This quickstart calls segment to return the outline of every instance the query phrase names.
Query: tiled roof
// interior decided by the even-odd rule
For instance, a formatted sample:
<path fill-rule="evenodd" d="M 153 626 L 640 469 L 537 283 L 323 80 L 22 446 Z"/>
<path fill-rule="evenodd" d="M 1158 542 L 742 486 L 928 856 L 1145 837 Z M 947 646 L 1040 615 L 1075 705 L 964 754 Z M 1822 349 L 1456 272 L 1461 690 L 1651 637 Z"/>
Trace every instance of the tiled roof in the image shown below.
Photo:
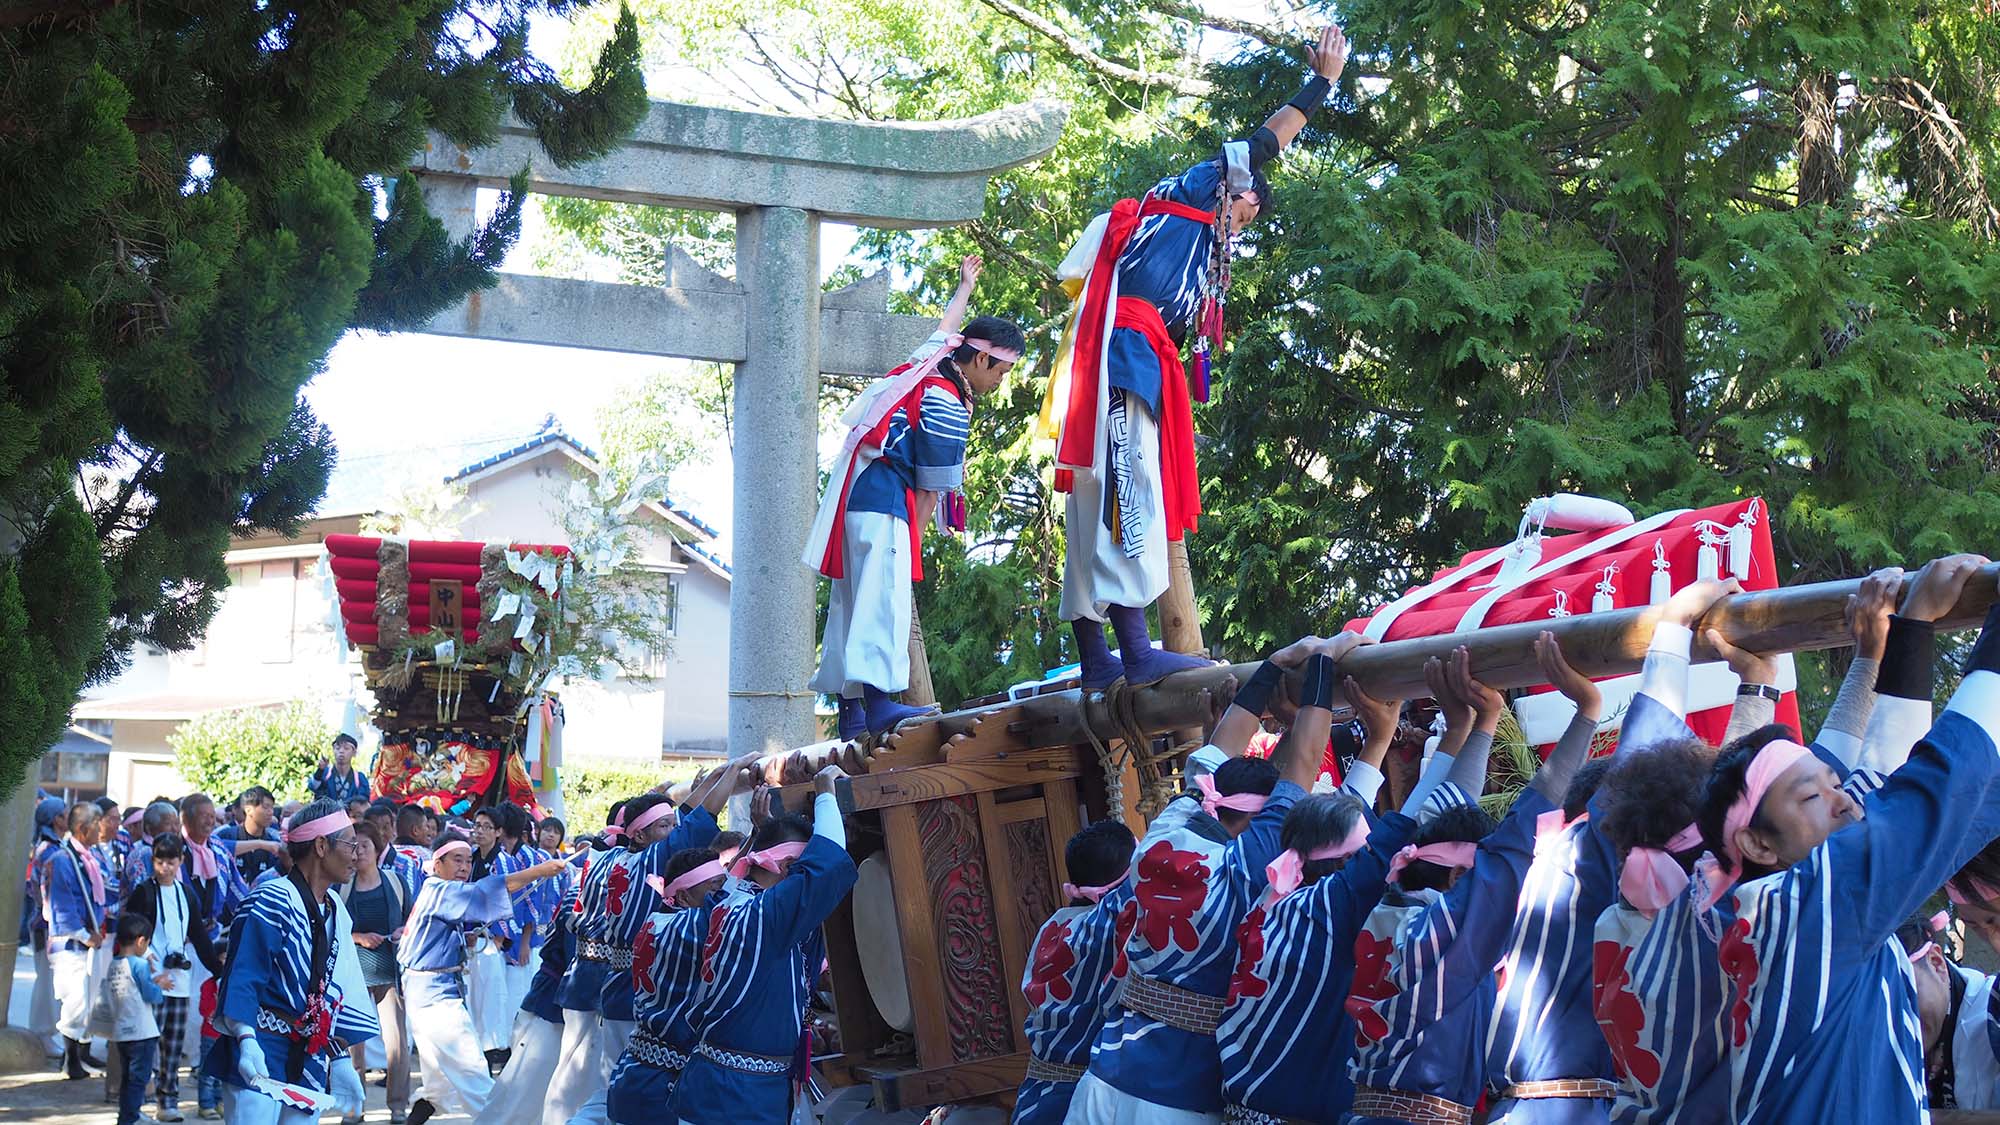
<path fill-rule="evenodd" d="M 567 434 L 558 426 L 552 427 L 513 447 L 494 454 L 464 467 L 444 478 L 446 483 L 454 482 L 519 456 L 558 442 L 566 444 L 593 461 L 597 460 L 597 453 Z"/>

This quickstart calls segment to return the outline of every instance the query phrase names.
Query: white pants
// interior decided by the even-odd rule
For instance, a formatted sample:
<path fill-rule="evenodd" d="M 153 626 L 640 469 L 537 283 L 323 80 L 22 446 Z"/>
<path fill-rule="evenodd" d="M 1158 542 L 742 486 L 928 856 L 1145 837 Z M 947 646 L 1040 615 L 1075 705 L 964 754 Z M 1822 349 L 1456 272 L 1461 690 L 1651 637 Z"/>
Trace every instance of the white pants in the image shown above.
<path fill-rule="evenodd" d="M 494 1084 L 465 1003 L 445 1002 L 407 1005 L 406 1012 L 410 1034 L 419 1055 L 422 1086 L 416 1095 L 442 1109 L 460 1107 L 477 1120 L 487 1104 Z"/>
<path fill-rule="evenodd" d="M 93 999 L 91 992 L 93 951 L 88 949 L 76 950 L 53 948 L 50 955 L 54 995 L 58 1007 L 57 1030 L 63 1037 L 81 1042 L 89 1040 L 88 1019 Z M 69 944 L 59 940 L 52 940 L 52 946 Z"/>
<path fill-rule="evenodd" d="M 466 1003 L 481 1051 L 504 1049 L 509 1043 L 514 1006 L 509 1004 L 510 982 L 504 956 L 490 941 L 482 942 L 478 951 L 468 956 L 465 968 Z"/>
<path fill-rule="evenodd" d="M 33 955 L 35 978 L 30 1000 L 29 1013 L 29 1027 L 31 1032 L 39 1038 L 48 1038 L 55 1034 L 57 1019 L 57 1010 L 53 981 L 53 973 L 46 941 L 42 947 L 34 950 Z"/>
<path fill-rule="evenodd" d="M 508 990 L 506 1016 L 510 1028 L 509 1046 L 518 1036 L 521 1007 L 531 987 L 538 966 L 539 950 L 530 951 L 526 964 L 519 965 L 508 964 L 506 971 Z"/>
<path fill-rule="evenodd" d="M 200 1012 L 202 987 L 212 976 L 198 958 L 194 958 L 189 974 L 189 1012 L 185 1024 L 181 1056 L 196 1072 L 189 1084 L 198 1090 L 200 1065 L 202 1060 L 203 1040 L 201 1034 L 202 1018 Z"/>
<path fill-rule="evenodd" d="M 595 1092 L 609 1085 L 609 1064 L 601 1055 L 601 1019 L 598 1013 L 565 1009 L 560 1056 L 554 1075 L 549 1084 L 542 1115 L 543 1125 L 565 1125 Z"/>
<path fill-rule="evenodd" d="M 597 1084 L 592 1094 L 568 1120 L 568 1125 L 610 1125 L 608 1113 L 608 1085 L 611 1071 L 624 1052 L 636 1027 L 635 1021 L 607 1020 L 601 1021 L 598 1039 L 598 1052 L 603 1061 L 603 1078 Z"/>
<path fill-rule="evenodd" d="M 1120 469 L 1132 479 L 1120 492 L 1125 503 L 1120 522 L 1141 526 L 1139 557 L 1128 557 L 1125 542 L 1116 541 L 1107 521 L 1106 491 L 1112 480 L 1111 462 L 1119 455 L 1110 443 L 1111 418 L 1104 419 L 1106 432 L 1094 472 L 1075 472 L 1065 505 L 1066 550 L 1060 615 L 1063 620 L 1105 620 L 1110 605 L 1144 607 L 1153 603 L 1168 587 L 1168 565 L 1158 422 L 1141 399 L 1127 393 L 1125 419 L 1129 460 Z"/>
<path fill-rule="evenodd" d="M 1204 1113 L 1157 1105 L 1125 1093 L 1087 1072 L 1077 1085 L 1065 1119 L 1065 1125 L 1219 1125 L 1224 1120 L 1221 1113 Z"/>
<path fill-rule="evenodd" d="M 810 685 L 816 691 L 856 698 L 864 683 L 889 694 L 907 689 L 909 681 L 909 645 L 912 589 L 910 528 L 904 519 L 883 513 L 849 511 L 846 515 L 844 577 L 832 580 L 827 621 L 821 647 L 821 665 Z"/>
<path fill-rule="evenodd" d="M 517 1028 L 510 1059 L 495 1084 L 488 1104 L 490 1109 L 479 1125 L 538 1125 L 542 1116 L 544 1099 L 550 1089 L 561 1052 L 564 1025 L 558 1025 L 528 1014 Z"/>

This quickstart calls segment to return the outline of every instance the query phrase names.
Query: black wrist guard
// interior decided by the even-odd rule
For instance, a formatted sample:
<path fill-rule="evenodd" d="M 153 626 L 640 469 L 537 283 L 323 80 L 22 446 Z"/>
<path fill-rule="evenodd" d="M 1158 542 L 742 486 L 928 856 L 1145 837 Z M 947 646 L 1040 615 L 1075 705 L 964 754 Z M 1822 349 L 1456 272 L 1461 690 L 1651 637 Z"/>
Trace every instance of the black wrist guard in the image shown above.
<path fill-rule="evenodd" d="M 1935 653 L 1935 628 L 1932 622 L 1908 619 L 1892 614 L 1875 690 L 1880 694 L 1902 698 L 1929 701 L 1933 698 Z"/>
<path fill-rule="evenodd" d="M 1306 663 L 1300 690 L 1300 706 L 1331 710 L 1335 693 L 1334 688 L 1336 669 L 1335 663 L 1331 657 L 1322 653 L 1313 655 Z"/>
<path fill-rule="evenodd" d="M 1287 104 L 1303 113 L 1309 119 L 1322 108 L 1326 97 L 1331 88 L 1331 83 L 1322 75 L 1314 74 L 1295 97 Z"/>
<path fill-rule="evenodd" d="M 1269 700 L 1282 679 L 1284 669 L 1267 659 L 1237 692 L 1232 704 L 1255 716 L 1262 716 L 1268 708 Z"/>

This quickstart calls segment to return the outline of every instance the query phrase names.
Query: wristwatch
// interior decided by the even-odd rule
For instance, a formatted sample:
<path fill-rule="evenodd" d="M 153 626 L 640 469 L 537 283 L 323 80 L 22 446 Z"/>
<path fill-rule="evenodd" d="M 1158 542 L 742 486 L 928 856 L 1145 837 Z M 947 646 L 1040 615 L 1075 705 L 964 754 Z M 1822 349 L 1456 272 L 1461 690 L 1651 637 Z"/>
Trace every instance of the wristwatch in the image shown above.
<path fill-rule="evenodd" d="M 1736 694 L 1740 697 L 1755 696 L 1760 696 L 1775 702 L 1781 701 L 1783 693 L 1780 689 L 1772 685 L 1764 684 L 1743 683 L 1738 686 Z"/>

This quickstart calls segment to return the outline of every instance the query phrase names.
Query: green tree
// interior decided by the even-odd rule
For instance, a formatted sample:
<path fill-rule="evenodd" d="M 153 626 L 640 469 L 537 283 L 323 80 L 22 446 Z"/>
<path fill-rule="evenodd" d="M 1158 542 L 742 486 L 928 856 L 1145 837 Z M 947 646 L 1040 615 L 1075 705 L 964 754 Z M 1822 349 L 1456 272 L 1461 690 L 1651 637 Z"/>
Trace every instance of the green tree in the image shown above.
<path fill-rule="evenodd" d="M 1467 550 L 1509 538 L 1527 499 L 1556 490 L 1593 491 L 1650 511 L 1760 493 L 1770 501 L 1784 581 L 1807 581 L 1994 543 L 2000 524 L 1995 478 L 1996 209 L 1992 185 L 2000 164 L 2000 15 L 1992 7 L 1877 0 L 1812 8 L 1680 0 L 1575 5 L 1355 0 L 1338 11 L 1358 51 L 1333 101 L 1276 169 L 1277 207 L 1249 232 L 1229 302 L 1230 355 L 1218 367 L 1214 402 L 1198 410 L 1205 510 L 1191 560 L 1211 646 L 1240 657 L 1368 610 Z M 980 404 L 968 477 L 976 550 L 941 549 L 919 598 L 943 697 L 1027 678 L 1010 638 L 1029 628 L 1042 664 L 1064 655 L 1050 618 L 1062 538 L 1029 433 L 1064 301 L 1049 271 L 1094 213 L 1255 127 L 1302 79 L 1296 27 L 1321 16 L 1301 9 L 1286 27 L 1212 14 L 1185 0 L 1102 6 L 1067 0 L 700 0 L 642 6 L 649 61 L 704 70 L 739 104 L 869 118 L 936 119 L 1048 95 L 1072 105 L 1070 130 L 1052 157 L 995 179 L 981 220 L 950 232 L 867 232 L 863 250 L 913 280 L 902 311 L 934 310 L 950 290 L 957 254 L 978 250 L 990 264 L 974 304 L 1028 325 L 1036 353 L 1001 394 Z M 574 208 L 555 224 L 621 261 L 662 261 L 667 240 L 710 254 L 727 229 L 712 222 Z"/>
<path fill-rule="evenodd" d="M 306 702 L 293 702 L 277 708 L 257 707 L 207 712 L 181 724 L 167 737 L 177 772 L 195 788 L 225 803 L 253 785 L 262 785 L 282 800 L 310 798 L 306 783 L 336 734 L 317 706 Z"/>
<path fill-rule="evenodd" d="M 577 0 L 370 0 L 347 4 L 19 3 L 0 16 L 0 181 L 10 201 L 0 220 L 0 543 L 26 616 L 41 722 L 11 724 L 0 740 L 0 783 L 18 777 L 54 736 L 82 684 L 116 673 L 136 642 L 177 651 L 199 639 L 227 582 L 221 556 L 232 533 L 292 530 L 323 493 L 335 448 L 298 394 L 344 330 L 412 328 L 483 285 L 520 230 L 519 184 L 485 227 L 456 242 L 425 212 L 420 184 L 406 171 L 433 131 L 468 147 L 493 140 L 506 110 L 527 123 L 558 164 L 603 154 L 645 110 L 636 25 L 626 15 L 599 42 L 593 76 L 573 91 L 526 49 L 531 17 L 580 9 Z M 91 548 L 78 550 L 78 518 Z"/>

